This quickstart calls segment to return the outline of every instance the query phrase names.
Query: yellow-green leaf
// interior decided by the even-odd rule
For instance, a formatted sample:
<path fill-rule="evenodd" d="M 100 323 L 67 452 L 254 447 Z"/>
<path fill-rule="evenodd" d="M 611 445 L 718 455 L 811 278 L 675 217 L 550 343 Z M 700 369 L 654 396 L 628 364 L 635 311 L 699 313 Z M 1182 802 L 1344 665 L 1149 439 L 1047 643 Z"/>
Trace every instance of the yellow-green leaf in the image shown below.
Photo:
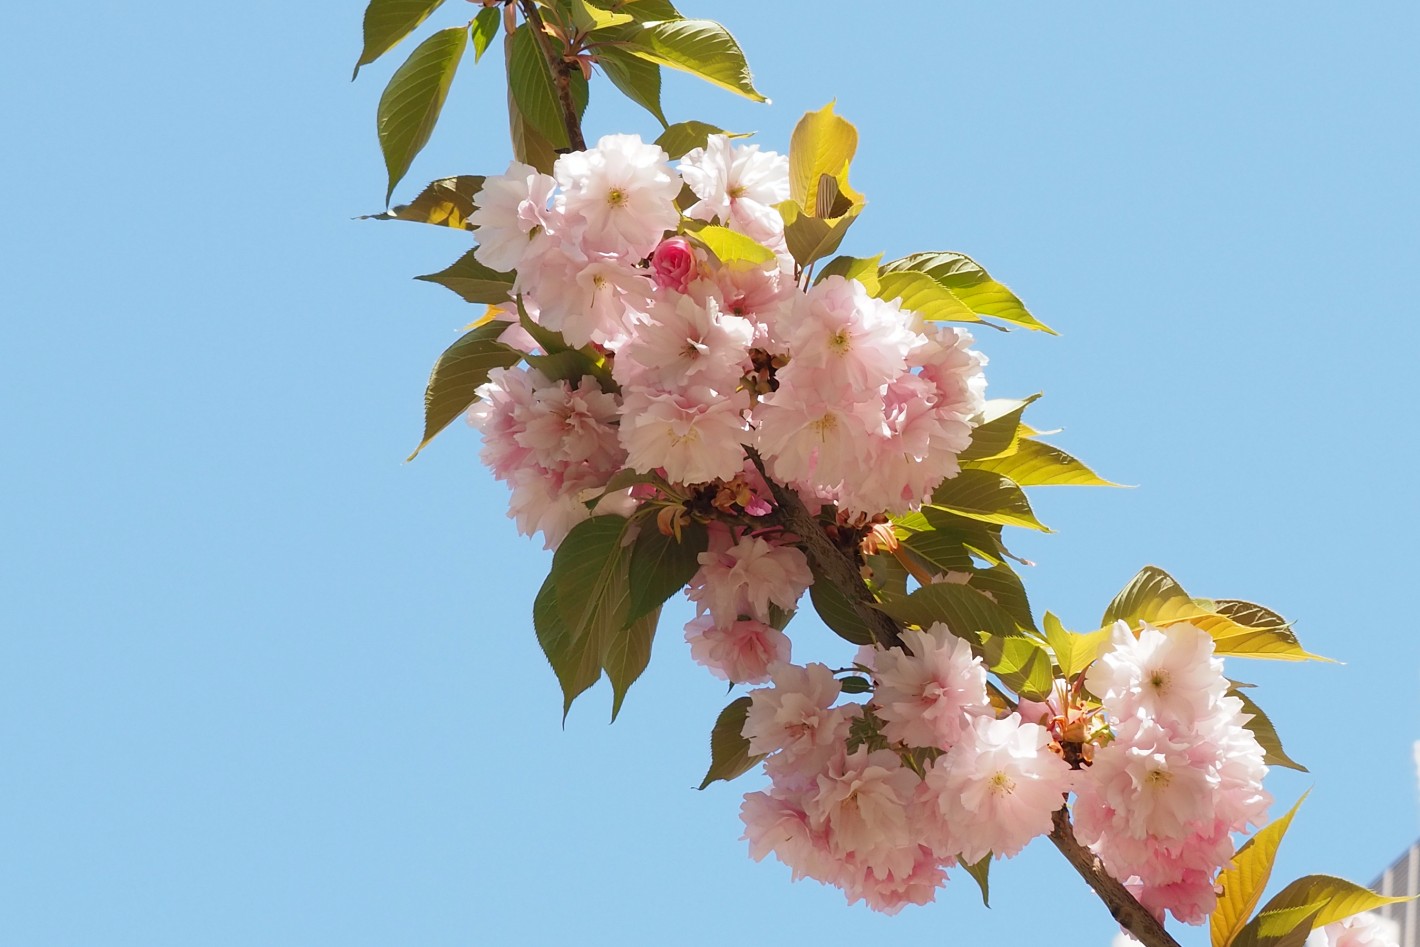
<path fill-rule="evenodd" d="M 820 269 L 814 280 L 816 284 L 830 276 L 836 275 L 862 283 L 870 295 L 875 297 L 879 296 L 879 284 L 878 269 L 882 254 L 867 258 L 856 258 L 845 256 L 836 257 Z"/>
<path fill-rule="evenodd" d="M 903 309 L 915 312 L 924 319 L 930 321 L 951 321 L 980 323 L 981 319 L 946 289 L 929 277 L 920 273 L 908 271 L 883 273 L 879 277 L 879 288 L 876 295 L 885 300 L 899 299 Z"/>
<path fill-rule="evenodd" d="M 427 142 L 437 121 L 468 39 L 468 31 L 461 26 L 436 32 L 417 47 L 394 74 L 383 92 L 377 110 L 377 131 L 388 174 L 387 203 L 398 182 L 403 178 L 414 158 Z"/>
<path fill-rule="evenodd" d="M 502 20 L 502 13 L 499 7 L 485 7 L 476 15 L 470 29 L 470 35 L 475 57 L 475 64 L 479 61 L 499 31 Z"/>
<path fill-rule="evenodd" d="M 925 629 L 935 622 L 944 622 L 952 633 L 967 640 L 975 648 L 979 643 L 981 633 L 1003 637 L 1020 635 L 1017 625 L 1008 612 L 981 592 L 966 585 L 949 582 L 940 582 L 919 588 L 906 597 L 890 596 L 876 606 L 893 618 Z"/>
<path fill-rule="evenodd" d="M 1309 875 L 1292 882 L 1267 902 L 1257 916 L 1247 923 L 1230 943 L 1239 947 L 1259 947 L 1276 944 L 1280 938 L 1295 934 L 1305 928 L 1304 933 L 1386 905 L 1405 902 L 1415 897 L 1386 897 L 1344 879 L 1325 875 Z"/>
<path fill-rule="evenodd" d="M 365 10 L 363 24 L 363 47 L 352 76 L 353 81 L 361 67 L 374 61 L 398 43 L 411 32 L 442 4 L 443 0 L 371 0 Z"/>
<path fill-rule="evenodd" d="M 510 368 L 520 360 L 522 353 L 496 340 L 509 327 L 505 322 L 489 321 L 466 333 L 441 354 L 432 371 L 426 387 L 424 436 L 408 460 L 414 459 L 431 440 L 477 400 L 476 389 L 487 381 L 491 371 L 498 368 Z"/>
<path fill-rule="evenodd" d="M 1042 396 L 1039 392 L 1024 399 L 993 399 L 987 402 L 980 421 L 973 430 L 971 444 L 957 456 L 960 462 L 985 460 L 1010 455 L 1018 449 L 1023 427 L 1021 420 L 1025 408 Z"/>
<path fill-rule="evenodd" d="M 1267 715 L 1239 686 L 1235 685 L 1228 693 L 1240 699 L 1243 706 L 1243 713 L 1251 717 L 1244 725 L 1254 736 L 1264 751 L 1264 762 L 1269 765 L 1280 766 L 1302 772 L 1308 772 L 1306 767 L 1296 762 L 1285 752 L 1275 726 Z"/>
<path fill-rule="evenodd" d="M 432 182 L 410 203 L 397 206 L 383 213 L 362 216 L 358 219 L 397 220 L 424 223 L 456 229 L 471 230 L 468 218 L 476 208 L 475 199 L 486 178 L 481 175 L 465 175 L 440 179 Z"/>
<path fill-rule="evenodd" d="M 1105 649 L 1110 639 L 1110 629 L 1106 628 L 1083 634 L 1072 632 L 1065 629 L 1059 618 L 1047 611 L 1042 622 L 1046 642 L 1055 654 L 1057 663 L 1065 677 L 1071 680 L 1087 668 Z"/>
<path fill-rule="evenodd" d="M 1079 486 L 1120 486 L 1101 478 L 1079 460 L 1060 449 L 1033 439 L 1020 438 L 1015 451 L 1005 456 L 970 462 L 972 467 L 991 471 L 1011 479 L 1022 486 L 1074 485 Z"/>
<path fill-rule="evenodd" d="M 822 258 L 836 252 L 845 234 L 861 210 L 861 205 L 852 207 L 843 216 L 832 219 L 823 219 L 811 216 L 803 212 L 803 208 L 794 201 L 785 201 L 776 206 L 785 222 L 784 231 L 786 243 L 792 257 L 799 266 L 805 267 Z"/>
<path fill-rule="evenodd" d="M 749 237 L 725 227 L 710 224 L 695 231 L 689 235 L 700 242 L 723 264 L 742 262 L 757 265 L 773 262 L 776 258 L 773 251 Z"/>
<path fill-rule="evenodd" d="M 1305 793 L 1286 814 L 1259 831 L 1238 850 L 1230 867 L 1225 868 L 1217 877 L 1216 884 L 1222 890 L 1210 919 L 1210 934 L 1212 947 L 1227 947 L 1245 924 L 1259 901 L 1271 874 L 1276 854 L 1283 837 L 1300 805 L 1305 798 Z"/>
<path fill-rule="evenodd" d="M 952 292 L 961 302 L 979 316 L 1001 320 L 1033 330 L 1056 334 L 1053 330 L 1033 317 L 1015 294 L 1004 285 L 991 278 L 983 268 L 972 259 L 960 253 L 942 251 L 916 253 L 885 264 L 883 268 L 887 272 L 914 271 L 924 273 Z"/>
<path fill-rule="evenodd" d="M 852 190 L 848 182 L 849 167 L 859 141 L 856 128 L 846 120 L 836 115 L 831 102 L 818 111 L 806 113 L 796 125 L 791 137 L 789 156 L 790 170 L 790 198 L 813 217 L 828 217 L 841 215 L 817 212 L 822 178 L 826 175 L 836 182 L 838 191 L 853 205 L 862 204 L 862 197 Z"/>
<path fill-rule="evenodd" d="M 931 506 L 986 523 L 1017 526 L 1047 532 L 1051 531 L 1036 518 L 1024 493 L 1015 483 L 992 472 L 967 468 L 942 483 L 933 494 Z"/>
<path fill-rule="evenodd" d="M 729 32 L 720 24 L 709 20 L 677 19 L 648 23 L 630 35 L 622 44 L 623 49 L 648 61 L 683 71 L 757 102 L 768 101 L 754 87 L 744 53 Z"/>

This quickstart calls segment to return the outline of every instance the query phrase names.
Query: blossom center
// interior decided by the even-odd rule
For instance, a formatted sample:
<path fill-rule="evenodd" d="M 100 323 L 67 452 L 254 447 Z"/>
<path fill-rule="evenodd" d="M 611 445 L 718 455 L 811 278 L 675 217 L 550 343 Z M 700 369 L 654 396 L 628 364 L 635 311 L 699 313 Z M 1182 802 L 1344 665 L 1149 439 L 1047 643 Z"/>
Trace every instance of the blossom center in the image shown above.
<path fill-rule="evenodd" d="M 614 187 L 607 193 L 607 202 L 610 207 L 619 207 L 624 206 L 627 202 L 627 195 L 625 191 L 618 187 Z"/>
<path fill-rule="evenodd" d="M 1015 787 L 1015 783 L 1005 771 L 998 771 L 990 778 L 990 786 L 991 792 L 995 795 L 1007 795 L 1013 793 Z"/>

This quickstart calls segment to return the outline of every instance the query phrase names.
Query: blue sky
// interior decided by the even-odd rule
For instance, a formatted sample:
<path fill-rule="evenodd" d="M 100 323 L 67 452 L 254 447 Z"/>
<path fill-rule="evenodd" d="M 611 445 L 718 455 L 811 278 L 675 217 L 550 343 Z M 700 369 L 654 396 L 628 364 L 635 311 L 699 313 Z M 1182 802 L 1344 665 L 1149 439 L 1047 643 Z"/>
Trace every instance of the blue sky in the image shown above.
<path fill-rule="evenodd" d="M 1110 941 L 1114 926 L 1048 845 L 996 866 L 989 913 L 968 878 L 955 877 L 937 904 L 885 919 L 745 854 L 736 810 L 755 777 L 696 793 L 725 686 L 691 663 L 678 628 L 688 609 L 666 615 L 651 668 L 612 727 L 605 684 L 581 699 L 563 729 L 556 685 L 531 635 L 530 605 L 550 558 L 505 519 L 506 493 L 478 466 L 475 435 L 456 426 L 411 464 L 428 366 L 474 313 L 451 293 L 409 277 L 441 269 L 468 245 L 459 233 L 350 219 L 380 209 L 385 180 L 373 127 L 378 92 L 402 53 L 347 80 L 360 43 L 358 2 L 73 7 L 30 4 L 0 15 L 15 41 L 0 66 L 9 221 L 0 235 L 5 503 L 0 650 L 0 943 L 19 945 L 719 944 L 736 938 Z M 742 40 L 769 108 L 675 77 L 666 82 L 667 114 L 749 131 L 781 151 L 798 115 L 831 99 L 862 133 L 852 182 L 872 202 L 848 239 L 855 255 L 949 248 L 973 254 L 1062 336 L 982 335 L 993 396 L 1046 395 L 1031 413 L 1061 444 L 1133 490 L 1038 490 L 1036 509 L 1056 534 L 1018 537 L 1033 602 L 1084 628 L 1142 564 L 1163 565 L 1196 595 L 1257 599 L 1296 619 L 1303 643 L 1345 665 L 1235 664 L 1310 775 L 1275 772 L 1269 783 L 1282 804 L 1315 787 L 1283 850 L 1278 879 L 1323 870 L 1366 882 L 1415 838 L 1418 640 L 1412 628 L 1417 319 L 1416 8 L 1411 4 L 980 5 L 684 2 L 685 12 L 719 18 Z M 440 128 L 396 197 L 438 176 L 501 171 L 509 158 L 496 53 L 456 81 Z M 587 130 L 654 132 L 652 120 L 596 85 Z M 824 630 L 795 622 L 797 655 L 845 656 Z M 449 26 L 473 11 L 451 2 L 432 21 Z"/>

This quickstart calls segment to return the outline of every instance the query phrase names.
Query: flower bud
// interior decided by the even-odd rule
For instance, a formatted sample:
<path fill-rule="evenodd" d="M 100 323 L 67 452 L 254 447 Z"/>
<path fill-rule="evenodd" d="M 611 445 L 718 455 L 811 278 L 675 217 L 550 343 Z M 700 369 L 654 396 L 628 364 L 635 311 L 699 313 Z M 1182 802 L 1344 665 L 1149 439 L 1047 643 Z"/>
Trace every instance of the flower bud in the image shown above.
<path fill-rule="evenodd" d="M 693 249 L 687 238 L 680 236 L 675 236 L 663 240 L 653 251 L 650 260 L 653 279 L 658 286 L 682 293 L 687 292 L 689 284 L 696 270 L 696 262 Z"/>

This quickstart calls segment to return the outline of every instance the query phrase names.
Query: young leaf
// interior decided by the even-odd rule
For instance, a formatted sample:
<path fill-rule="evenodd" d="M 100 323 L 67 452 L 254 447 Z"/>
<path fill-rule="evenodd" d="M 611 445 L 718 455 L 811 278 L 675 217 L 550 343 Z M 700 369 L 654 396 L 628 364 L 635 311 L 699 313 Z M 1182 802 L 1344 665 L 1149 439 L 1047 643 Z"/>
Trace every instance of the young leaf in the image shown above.
<path fill-rule="evenodd" d="M 924 563 L 933 574 L 944 574 L 952 572 L 970 572 L 973 568 L 972 558 L 960 536 L 949 532 L 930 528 L 910 535 L 901 542 L 914 557 Z"/>
<path fill-rule="evenodd" d="M 879 294 L 878 268 L 882 254 L 869 258 L 856 258 L 844 256 L 836 257 L 819 270 L 814 280 L 816 284 L 833 275 L 855 280 L 863 284 L 870 294 L 876 298 Z"/>
<path fill-rule="evenodd" d="M 1076 458 L 1057 448 L 1029 438 L 1021 438 L 1017 442 L 1015 451 L 1007 455 L 969 463 L 977 469 L 988 470 L 1009 478 L 1021 486 L 1073 485 L 1080 486 L 1121 486 L 1101 478 Z"/>
<path fill-rule="evenodd" d="M 563 695 L 563 724 L 576 697 L 595 684 L 601 677 L 601 662 L 597 644 L 588 636 L 574 636 L 563 620 L 553 577 L 550 573 L 535 599 L 533 609 L 534 628 L 540 647 L 558 679 Z"/>
<path fill-rule="evenodd" d="M 702 523 L 693 522 L 682 528 L 680 539 L 664 535 L 650 522 L 645 522 L 631 549 L 629 578 L 631 593 L 629 616 L 633 621 L 659 606 L 686 586 L 701 567 L 697 556 L 708 548 L 708 532 Z"/>
<path fill-rule="evenodd" d="M 629 15 L 638 22 L 646 22 L 683 19 L 682 15 L 669 0 L 590 0 L 593 4 L 604 9 L 615 9 Z"/>
<path fill-rule="evenodd" d="M 1051 532 L 1035 516 L 1023 491 L 1010 480 L 988 471 L 964 468 L 954 477 L 943 482 L 933 494 L 931 505 L 968 518 L 990 523 L 1019 526 L 1046 532 Z"/>
<path fill-rule="evenodd" d="M 989 670 L 995 674 L 1009 687 L 1022 697 L 1039 701 L 1044 700 L 1051 695 L 1054 681 L 1052 660 L 1042 646 L 1032 638 L 1014 634 L 1008 637 L 992 635 L 985 637 L 982 644 L 983 659 Z"/>
<path fill-rule="evenodd" d="M 879 277 L 879 287 L 875 295 L 885 300 L 899 300 L 903 309 L 915 312 L 927 321 L 953 321 L 981 323 L 981 319 L 946 289 L 924 274 L 908 271 L 882 273 Z"/>
<path fill-rule="evenodd" d="M 1244 725 L 1254 736 L 1264 751 L 1264 762 L 1269 765 L 1286 767 L 1302 772 L 1308 772 L 1307 768 L 1293 760 L 1286 754 L 1274 725 L 1268 717 L 1255 702 L 1251 700 L 1245 692 L 1235 685 L 1227 693 L 1240 699 L 1243 705 L 1243 713 L 1252 716 Z"/>
<path fill-rule="evenodd" d="M 661 75 L 659 66 L 614 47 L 608 46 L 598 49 L 597 60 L 603 71 L 612 84 L 632 101 L 646 109 L 659 121 L 663 128 L 669 128 L 661 103 Z"/>
<path fill-rule="evenodd" d="M 746 133 L 738 133 L 728 132 L 716 126 L 696 121 L 687 121 L 670 125 L 655 141 L 667 154 L 669 159 L 674 160 L 697 148 L 705 147 L 710 136 L 723 134 L 731 138 L 749 137 Z"/>
<path fill-rule="evenodd" d="M 802 207 L 809 216 L 826 217 L 831 215 L 815 213 L 823 175 L 827 175 L 836 183 L 838 191 L 853 205 L 862 205 L 862 197 L 848 185 L 848 171 L 858 143 L 857 130 L 850 122 L 835 114 L 831 102 L 818 111 L 806 113 L 797 123 L 791 136 L 789 155 L 790 171 L 790 199 Z"/>
<path fill-rule="evenodd" d="M 491 371 L 498 368 L 511 368 L 522 356 L 520 352 L 496 340 L 508 327 L 507 323 L 491 320 L 465 334 L 445 351 L 436 362 L 426 387 L 423 438 L 408 459 L 413 460 L 431 440 L 477 400 L 476 389 L 487 381 Z"/>
<path fill-rule="evenodd" d="M 485 180 L 483 175 L 466 175 L 440 179 L 432 182 L 410 203 L 397 206 L 383 213 L 362 216 L 357 219 L 398 220 L 430 224 L 464 230 L 473 230 L 467 219 L 476 208 L 475 199 Z"/>
<path fill-rule="evenodd" d="M 1022 580 L 1009 565 L 1002 563 L 989 568 L 973 567 L 967 584 L 988 596 L 1010 614 L 1020 628 L 1032 630 L 1036 628 L 1027 593 Z"/>
<path fill-rule="evenodd" d="M 646 24 L 628 37 L 623 46 L 625 50 L 648 61 L 683 71 L 757 102 L 768 101 L 755 89 L 743 52 L 728 31 L 713 20 L 677 19 Z"/>
<path fill-rule="evenodd" d="M 924 273 L 952 292 L 961 302 L 979 316 L 992 318 L 1055 335 L 1054 330 L 1035 319 L 1016 296 L 1005 286 L 992 279 L 980 265 L 963 254 L 945 251 L 916 253 L 885 264 L 883 268 L 885 272 L 914 271 Z"/>
<path fill-rule="evenodd" d="M 786 243 L 792 257 L 799 266 L 804 267 L 837 251 L 845 234 L 861 210 L 861 205 L 853 206 L 842 216 L 831 219 L 823 219 L 806 214 L 801 206 L 793 201 L 784 201 L 776 206 L 784 220 L 784 231 Z"/>
<path fill-rule="evenodd" d="M 1083 634 L 1068 631 L 1063 626 L 1059 618 L 1047 611 L 1042 622 L 1046 641 L 1056 656 L 1056 662 L 1067 680 L 1072 680 L 1098 658 L 1110 640 L 1111 630 L 1106 628 Z"/>
<path fill-rule="evenodd" d="M 470 30 L 470 34 L 475 56 L 475 64 L 479 61 L 499 31 L 503 15 L 498 7 L 485 7 L 476 15 Z"/>
<path fill-rule="evenodd" d="M 616 720 L 629 687 L 638 679 L 648 665 L 660 613 L 659 605 L 629 623 L 627 627 L 613 634 L 605 644 L 602 663 L 613 690 L 612 723 Z"/>
<path fill-rule="evenodd" d="M 773 251 L 749 237 L 725 227 L 712 225 L 703 227 L 689 235 L 702 244 L 723 264 L 745 262 L 754 265 L 761 265 L 774 261 L 776 257 Z"/>
<path fill-rule="evenodd" d="M 451 290 L 468 302 L 489 305 L 505 304 L 509 302 L 515 274 L 495 271 L 479 262 L 475 257 L 475 251 L 469 250 L 450 266 L 439 272 L 415 277 L 415 279 L 439 284 Z"/>
<path fill-rule="evenodd" d="M 1021 436 L 1021 419 L 1025 408 L 1042 396 L 1039 392 L 1023 400 L 995 399 L 987 402 L 981 421 L 973 431 L 971 444 L 957 456 L 962 463 L 1008 456 L 1018 450 Z"/>
<path fill-rule="evenodd" d="M 1281 938 L 1301 932 L 1304 936 L 1312 930 L 1385 905 L 1406 902 L 1414 897 L 1386 897 L 1343 879 L 1324 875 L 1309 875 L 1294 881 L 1267 902 L 1257 916 L 1245 925 L 1230 943 L 1239 947 L 1259 947 L 1278 944 Z"/>
<path fill-rule="evenodd" d="M 353 81 L 361 67 L 376 60 L 411 32 L 442 4 L 443 0 L 371 0 L 364 13 L 363 28 L 364 41 L 361 54 L 352 74 Z"/>
<path fill-rule="evenodd" d="M 1259 831 L 1239 849 L 1230 865 L 1219 874 L 1215 882 L 1222 891 L 1210 919 L 1211 947 L 1227 947 L 1245 924 L 1261 897 L 1271 874 L 1276 854 L 1282 839 L 1305 796 L 1305 793 L 1286 814 Z"/>
<path fill-rule="evenodd" d="M 468 39 L 468 32 L 463 26 L 438 31 L 424 41 L 396 71 L 382 94 L 377 110 L 377 131 L 388 173 L 387 204 L 397 183 L 403 178 L 414 158 L 427 142 L 437 121 Z"/>
<path fill-rule="evenodd" d="M 750 770 L 765 757 L 750 754 L 748 740 L 743 737 L 742 731 L 751 702 L 751 697 L 742 696 L 733 701 L 719 714 L 712 730 L 710 742 L 711 754 L 711 763 L 699 789 L 703 790 L 712 782 L 719 780 L 729 781 Z"/>

